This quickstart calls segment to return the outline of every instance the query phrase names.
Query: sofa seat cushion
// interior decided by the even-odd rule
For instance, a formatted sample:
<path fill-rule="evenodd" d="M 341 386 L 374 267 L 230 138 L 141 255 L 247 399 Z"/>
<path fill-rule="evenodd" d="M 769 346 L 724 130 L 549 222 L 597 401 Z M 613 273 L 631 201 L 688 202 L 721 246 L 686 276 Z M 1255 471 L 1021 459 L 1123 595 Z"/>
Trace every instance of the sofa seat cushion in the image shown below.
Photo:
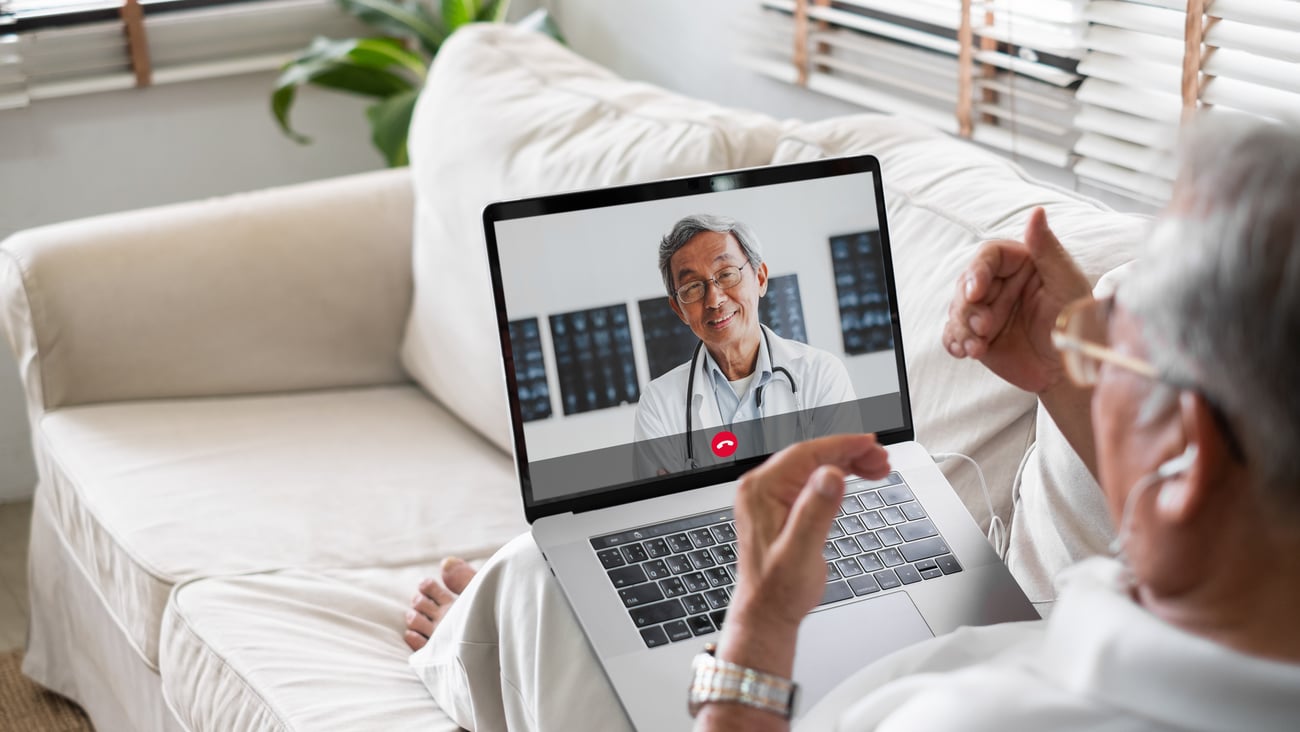
<path fill-rule="evenodd" d="M 411 385 L 259 397 L 152 401 L 70 408 L 50 413 L 41 420 L 36 437 L 56 521 L 113 616 L 147 664 L 157 669 L 159 624 L 173 586 L 193 578 L 288 568 L 385 566 L 418 563 L 453 552 L 483 557 L 525 528 L 512 462 Z"/>
<path fill-rule="evenodd" d="M 811 123 L 789 130 L 779 143 L 773 163 L 784 163 L 852 153 L 874 153 L 881 165 L 913 414 L 918 441 L 931 451 L 964 453 L 980 463 L 998 513 L 1006 520 L 1010 514 L 1012 485 L 1022 459 L 1035 434 L 1036 397 L 1008 385 L 975 361 L 952 359 L 940 340 L 957 279 L 984 240 L 1004 238 L 1020 240 L 1029 214 L 1037 205 L 1046 208 L 1049 223 L 1092 281 L 1133 257 L 1146 231 L 1148 217 L 1114 212 L 1101 203 L 1033 179 L 1005 158 L 902 118 L 868 113 Z M 974 516 L 987 528 L 989 517 L 973 469 L 964 461 L 946 462 L 942 467 Z"/>
<path fill-rule="evenodd" d="M 768 163 L 783 125 L 770 117 L 679 96 L 650 85 L 623 80 L 545 37 L 509 26 L 485 25 L 459 30 L 440 50 L 417 105 L 409 142 L 416 207 L 414 252 L 414 299 L 403 348 L 403 364 L 427 391 L 508 452 L 512 442 L 496 317 L 489 279 L 482 215 L 485 205 L 496 200 L 645 181 Z"/>
<path fill-rule="evenodd" d="M 402 639 L 404 613 L 419 581 L 438 566 L 434 562 L 409 568 L 307 571 L 293 570 L 254 575 L 197 580 L 178 587 L 164 619 L 160 662 L 164 696 L 187 728 L 196 732 L 227 730 L 310 730 L 314 732 L 368 730 L 433 732 L 460 729 L 444 715 L 407 663 L 410 652 Z"/>

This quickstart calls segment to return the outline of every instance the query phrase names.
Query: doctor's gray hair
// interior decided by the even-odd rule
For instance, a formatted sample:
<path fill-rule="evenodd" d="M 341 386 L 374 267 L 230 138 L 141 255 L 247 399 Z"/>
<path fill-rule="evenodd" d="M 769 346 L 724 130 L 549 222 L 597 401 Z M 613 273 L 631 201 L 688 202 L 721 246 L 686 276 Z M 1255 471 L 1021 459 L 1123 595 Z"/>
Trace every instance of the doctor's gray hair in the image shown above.
<path fill-rule="evenodd" d="M 1171 202 L 1134 272 L 1116 292 L 1121 304 L 1140 318 L 1151 360 L 1168 381 L 1198 389 L 1224 413 L 1268 504 L 1300 513 L 1300 323 L 1300 132 L 1277 125 L 1212 122 L 1200 119 L 1185 142 L 1182 165 Z"/>
<path fill-rule="evenodd" d="M 742 222 L 728 217 L 708 214 L 693 214 L 685 217 L 676 222 L 670 232 L 662 238 L 658 249 L 659 265 L 664 283 L 670 299 L 675 298 L 675 290 L 671 269 L 671 260 L 673 255 L 687 244 L 697 234 L 707 231 L 732 235 L 740 245 L 750 265 L 757 267 L 763 260 L 761 254 L 761 245 L 752 230 Z"/>

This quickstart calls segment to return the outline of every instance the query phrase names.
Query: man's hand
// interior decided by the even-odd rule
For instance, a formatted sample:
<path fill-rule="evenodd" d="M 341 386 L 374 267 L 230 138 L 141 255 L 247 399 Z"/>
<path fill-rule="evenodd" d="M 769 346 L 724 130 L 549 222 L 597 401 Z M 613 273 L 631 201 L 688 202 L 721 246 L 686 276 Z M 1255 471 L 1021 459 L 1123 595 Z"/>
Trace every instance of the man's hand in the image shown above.
<path fill-rule="evenodd" d="M 1047 225 L 1046 214 L 1040 207 L 1032 212 L 1025 230 L 1025 241 L 999 240 L 986 242 L 958 281 L 942 338 L 946 349 L 956 358 L 974 357 L 1000 377 L 1019 388 L 1041 394 L 1062 382 L 1063 371 L 1058 353 L 1051 344 L 1050 333 L 1058 314 L 1069 301 L 1091 294 L 1088 281 Z"/>
<path fill-rule="evenodd" d="M 838 435 L 800 443 L 783 450 L 741 478 L 735 509 L 740 577 L 727 618 L 720 656 L 733 662 L 789 677 L 795 636 L 800 622 L 822 597 L 827 568 L 821 552 L 832 522 L 842 502 L 846 472 L 877 479 L 889 472 L 888 455 L 872 435 Z M 788 649 L 764 648 L 772 642 L 788 645 Z"/>

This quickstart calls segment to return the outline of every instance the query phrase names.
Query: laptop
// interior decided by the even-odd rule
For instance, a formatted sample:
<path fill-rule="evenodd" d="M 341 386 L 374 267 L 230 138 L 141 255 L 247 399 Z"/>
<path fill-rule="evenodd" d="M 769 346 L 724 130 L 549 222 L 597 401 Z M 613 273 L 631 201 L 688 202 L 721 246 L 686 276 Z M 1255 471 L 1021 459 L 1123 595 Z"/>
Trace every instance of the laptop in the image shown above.
<path fill-rule="evenodd" d="M 959 627 L 1039 617 L 914 434 L 879 162 L 865 154 L 494 203 L 483 216 L 511 412 L 517 472 L 530 529 L 632 723 L 641 730 L 689 729 L 686 695 L 692 657 L 719 635 L 737 575 L 733 496 L 739 476 L 793 441 L 836 432 L 874 432 L 889 452 L 893 472 L 882 480 L 849 479 L 842 507 L 823 545 L 829 575 L 822 601 L 801 624 L 794 679 L 800 686 L 796 720 L 846 677 L 888 653 Z M 659 263 L 660 241 L 684 223 L 726 229 L 714 264 L 673 281 L 674 287 L 713 277 L 700 301 L 674 308 Z M 719 336 L 762 340 L 751 378 L 732 381 L 713 354 L 726 350 Z M 763 262 L 756 264 L 738 243 L 743 237 Z M 750 330 L 729 332 L 743 320 Z M 743 223 L 743 235 L 725 228 Z"/>

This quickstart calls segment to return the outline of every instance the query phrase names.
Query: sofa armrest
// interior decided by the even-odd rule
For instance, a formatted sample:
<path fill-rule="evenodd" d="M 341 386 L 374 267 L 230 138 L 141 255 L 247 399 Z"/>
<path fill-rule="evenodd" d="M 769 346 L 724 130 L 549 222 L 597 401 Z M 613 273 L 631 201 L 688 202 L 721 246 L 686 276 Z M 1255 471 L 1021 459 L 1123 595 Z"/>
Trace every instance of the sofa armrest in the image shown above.
<path fill-rule="evenodd" d="M 407 380 L 398 355 L 411 300 L 412 194 L 408 170 L 380 172 L 92 218 L 18 232 L 0 245 L 0 301 L 9 339 L 18 361 L 32 416 L 60 407 L 109 401 L 244 394 L 399 383 Z"/>

